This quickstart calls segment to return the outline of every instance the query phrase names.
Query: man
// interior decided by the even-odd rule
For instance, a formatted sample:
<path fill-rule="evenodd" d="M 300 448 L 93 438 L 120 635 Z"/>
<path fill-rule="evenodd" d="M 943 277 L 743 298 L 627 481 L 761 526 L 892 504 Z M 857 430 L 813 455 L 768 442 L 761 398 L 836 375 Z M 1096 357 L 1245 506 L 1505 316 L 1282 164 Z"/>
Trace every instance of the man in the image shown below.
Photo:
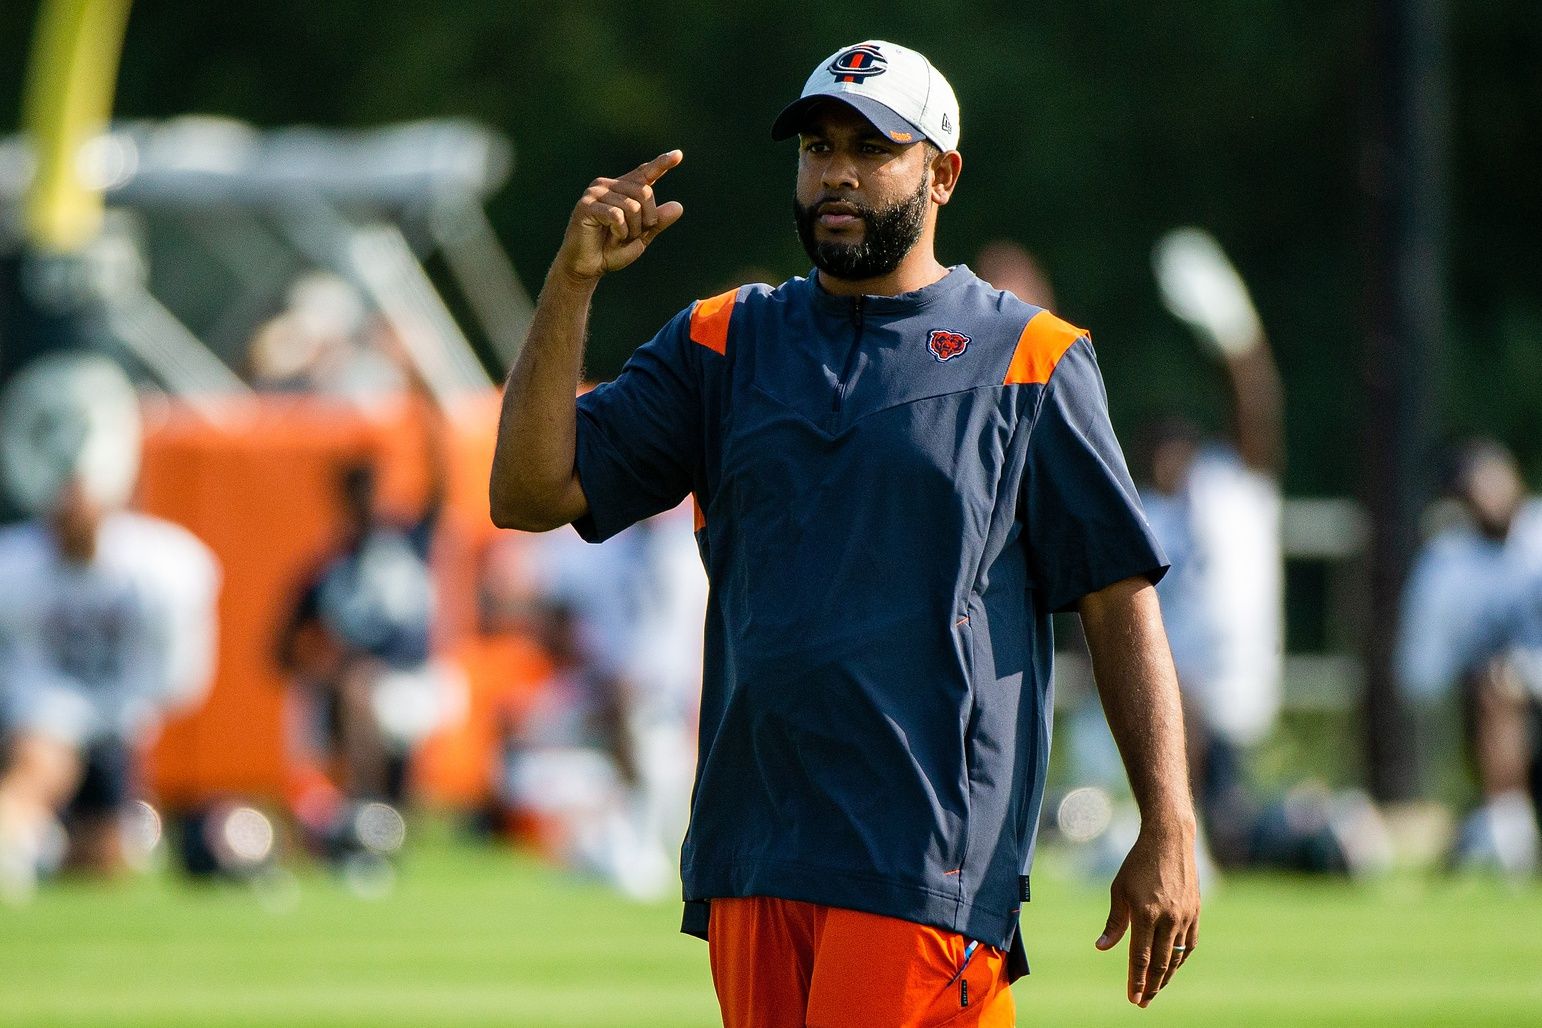
<path fill-rule="evenodd" d="M 123 817 L 131 799 L 137 757 L 166 713 L 201 700 L 212 676 L 219 569 L 209 548 L 178 525 L 124 509 L 137 470 L 139 427 L 133 389 L 121 371 L 104 358 L 63 355 L 41 358 L 15 377 L 3 398 L 7 419 L 19 411 L 36 411 L 5 425 L 8 487 L 39 515 L 0 532 L 0 899 L 25 900 L 30 894 L 55 816 L 63 815 L 68 834 L 67 862 L 90 871 L 109 874 L 125 865 Z"/>
<path fill-rule="evenodd" d="M 1542 582 L 1542 503 L 1527 498 L 1513 455 L 1495 440 L 1476 438 L 1454 449 L 1447 461 L 1444 487 L 1460 506 L 1465 518 L 1439 531 L 1420 552 L 1405 590 L 1397 655 L 1404 694 L 1414 703 L 1428 708 L 1454 690 L 1459 692 L 1467 745 L 1482 800 L 1462 828 L 1452 856 L 1455 867 L 1487 867 L 1522 876 L 1536 870 L 1541 849 L 1535 812 L 1542 806 L 1542 739 L 1532 737 L 1542 695 L 1542 632 L 1536 615 Z"/>
<path fill-rule="evenodd" d="M 1280 706 L 1283 630 L 1283 579 L 1280 530 L 1284 444 L 1283 389 L 1272 351 L 1245 285 L 1213 237 L 1191 227 L 1168 233 L 1157 245 L 1153 261 L 1165 302 L 1221 365 L 1230 402 L 1232 433 L 1228 438 L 1207 438 L 1185 418 L 1172 415 L 1154 423 L 1145 434 L 1141 501 L 1157 537 L 1174 567 L 1158 587 L 1166 628 L 1184 697 L 1191 773 L 1199 800 L 1202 824 L 1220 864 L 1234 867 L 1248 862 L 1254 818 L 1244 770 L 1249 749 L 1273 730 Z"/>
<path fill-rule="evenodd" d="M 1053 311 L 1057 308 L 1052 285 L 1047 273 L 1035 256 L 1019 243 L 1006 239 L 996 239 L 981 247 L 975 259 L 974 270 L 979 277 L 993 287 L 1013 294 L 1025 302 L 1042 309 Z"/>
<path fill-rule="evenodd" d="M 671 888 L 673 857 L 684 834 L 694 756 L 695 707 L 700 688 L 706 588 L 688 505 L 638 523 L 595 547 L 573 535 L 505 536 L 509 553 L 492 559 L 483 606 L 489 618 L 539 640 L 552 668 L 533 701 L 511 721 L 500 796 L 521 818 L 537 842 L 559 859 L 599 874 L 634 899 L 659 899 Z"/>
<path fill-rule="evenodd" d="M 693 494 L 698 507 L 698 539 L 710 586 L 697 784 L 682 862 L 687 932 L 706 935 L 726 1025 L 1011 1024 L 1010 979 L 1027 971 L 1017 927 L 1049 751 L 1050 612 L 1080 609 L 1110 716 L 1145 816 L 1141 836 L 1114 882 L 1103 950 L 1131 929 L 1128 998 L 1146 1006 L 1196 944 L 1198 903 L 1178 692 L 1152 584 L 1164 570 L 1108 424 L 1100 377 L 1085 333 L 934 259 L 936 219 L 960 180 L 959 113 L 950 86 L 922 55 L 880 40 L 844 48 L 819 65 L 773 127 L 773 138 L 799 137 L 795 223 L 817 270 L 774 289 L 755 284 L 691 305 L 635 354 L 619 378 L 573 402 L 590 302 L 598 279 L 633 262 L 684 210 L 655 200 L 654 184 L 683 158 L 672 150 L 618 179 L 597 179 L 582 196 L 543 289 L 524 355 L 509 377 L 491 483 L 491 513 L 499 526 L 544 531 L 571 522 L 586 539 L 602 539 Z"/>
<path fill-rule="evenodd" d="M 278 638 L 277 662 L 305 686 L 317 710 L 318 750 L 341 756 L 344 791 L 351 800 L 385 800 L 398 805 L 407 798 L 410 757 L 418 744 L 439 724 L 446 706 L 446 675 L 432 657 L 431 636 L 437 599 L 429 560 L 447 489 L 443 415 L 417 375 L 408 375 L 424 414 L 424 463 L 429 491 L 420 515 L 401 523 L 383 514 L 377 495 L 377 468 L 369 459 L 349 464 L 338 471 L 338 495 L 344 518 L 344 538 L 306 583 Z"/>

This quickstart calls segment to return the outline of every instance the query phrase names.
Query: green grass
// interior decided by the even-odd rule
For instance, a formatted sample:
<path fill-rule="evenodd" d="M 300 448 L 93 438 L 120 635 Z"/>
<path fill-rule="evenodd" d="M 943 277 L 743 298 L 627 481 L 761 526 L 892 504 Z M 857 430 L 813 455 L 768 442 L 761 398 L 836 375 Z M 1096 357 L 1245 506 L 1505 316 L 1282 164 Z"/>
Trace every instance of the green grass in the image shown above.
<path fill-rule="evenodd" d="M 718 1022 L 703 943 L 677 935 L 677 905 L 637 906 L 505 851 L 465 845 L 440 837 L 426 840 L 410 856 L 394 896 L 382 901 L 356 900 L 323 875 L 302 875 L 296 900 L 277 905 L 238 887 L 198 888 L 164 875 L 116 885 L 57 884 L 26 909 L 0 909 L 0 1026 L 447 1025 L 710 1025 Z M 1207 900 L 1200 951 L 1165 993 L 1144 1013 L 1123 1003 L 1122 956 L 1097 954 L 1091 946 L 1105 915 L 1103 886 L 1054 872 L 1067 858 L 1055 856 L 1037 878 L 1026 925 L 1034 974 L 1015 990 L 1022 1024 L 1325 1025 L 1521 1025 L 1542 1020 L 1542 888 L 1406 875 L 1366 887 L 1323 881 L 1253 877 L 1230 880 Z"/>

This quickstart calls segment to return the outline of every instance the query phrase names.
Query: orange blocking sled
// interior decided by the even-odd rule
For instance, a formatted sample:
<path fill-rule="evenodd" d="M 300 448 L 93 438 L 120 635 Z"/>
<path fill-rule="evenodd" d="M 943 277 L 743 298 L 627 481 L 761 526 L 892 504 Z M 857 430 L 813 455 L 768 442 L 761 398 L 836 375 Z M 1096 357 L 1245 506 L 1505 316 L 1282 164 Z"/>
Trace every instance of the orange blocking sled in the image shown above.
<path fill-rule="evenodd" d="M 382 503 L 409 518 L 420 509 L 426 486 L 422 408 L 407 398 L 375 416 L 321 397 L 269 396 L 231 404 L 216 424 L 179 405 L 147 405 L 145 447 L 140 492 L 142 509 L 190 528 L 214 550 L 223 566 L 217 675 L 204 705 L 169 722 L 149 757 L 147 782 L 158 801 L 177 808 L 232 794 L 279 803 L 306 769 L 294 765 L 284 719 L 285 677 L 273 660 L 275 636 L 304 579 L 337 538 L 341 524 L 336 482 L 338 468 L 364 457 L 378 462 Z M 488 518 L 486 484 L 497 418 L 498 394 L 491 390 L 463 401 L 452 414 L 447 432 L 447 504 L 432 558 L 442 603 L 435 631 L 435 653 L 464 675 L 468 686 L 466 710 L 424 744 L 414 767 L 414 788 L 429 802 L 465 806 L 487 796 L 496 743 L 493 710 L 540 679 L 541 657 L 532 645 L 515 637 L 485 637 L 478 630 L 476 592 L 480 556 L 495 532 Z"/>

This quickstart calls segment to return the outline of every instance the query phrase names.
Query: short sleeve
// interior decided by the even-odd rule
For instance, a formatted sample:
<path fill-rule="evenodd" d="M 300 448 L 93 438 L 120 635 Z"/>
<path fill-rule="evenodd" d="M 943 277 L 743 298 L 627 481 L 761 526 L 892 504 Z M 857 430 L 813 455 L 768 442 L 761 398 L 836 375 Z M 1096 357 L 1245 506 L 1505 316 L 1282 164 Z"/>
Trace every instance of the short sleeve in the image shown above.
<path fill-rule="evenodd" d="M 1473 605 L 1462 598 L 1470 582 L 1457 583 L 1463 577 L 1449 557 L 1455 548 L 1438 541 L 1420 555 L 1409 578 L 1402 597 L 1395 663 L 1398 678 L 1405 696 L 1416 701 L 1427 702 L 1442 695 L 1464 671 L 1460 636 L 1471 628 Z"/>
<path fill-rule="evenodd" d="M 676 316 L 651 340 L 632 355 L 617 378 L 578 398 L 577 410 L 576 470 L 589 510 L 573 523 L 580 536 L 590 542 L 601 542 L 637 522 L 677 506 L 691 490 L 700 447 L 701 400 L 699 387 L 700 347 L 690 339 L 691 308 Z"/>
<path fill-rule="evenodd" d="M 217 558 L 202 542 L 189 539 L 185 559 L 170 586 L 164 614 L 168 644 L 166 660 L 167 676 L 166 701 L 176 708 L 189 708 L 202 700 L 212 685 L 218 648 L 218 601 L 222 583 L 222 570 Z"/>
<path fill-rule="evenodd" d="M 1105 389 L 1089 342 L 1083 337 L 1064 353 L 1049 380 L 1029 432 L 1022 500 L 1031 574 L 1052 611 L 1072 610 L 1083 596 L 1129 577 L 1144 576 L 1157 583 L 1167 569 L 1167 561 L 1146 519 L 1109 419 Z"/>
<path fill-rule="evenodd" d="M 136 582 L 138 623 L 131 639 L 132 656 L 123 662 L 123 692 L 145 703 L 144 715 L 162 708 L 187 709 L 202 701 L 213 682 L 218 643 L 217 606 L 222 574 L 218 560 L 205 544 L 178 526 L 144 519 L 132 524 L 135 534 L 118 537 L 116 558 L 132 571 Z M 154 560 L 146 560 L 144 553 L 154 553 Z"/>

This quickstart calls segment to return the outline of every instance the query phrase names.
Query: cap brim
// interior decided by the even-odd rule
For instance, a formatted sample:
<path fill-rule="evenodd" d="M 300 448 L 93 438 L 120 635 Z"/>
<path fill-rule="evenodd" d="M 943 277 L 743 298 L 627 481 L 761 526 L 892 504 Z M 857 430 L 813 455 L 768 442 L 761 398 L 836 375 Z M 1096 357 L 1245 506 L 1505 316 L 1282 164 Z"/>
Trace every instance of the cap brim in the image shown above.
<path fill-rule="evenodd" d="M 792 137 L 800 132 L 811 109 L 822 102 L 831 101 L 843 103 L 853 108 L 870 122 L 884 135 L 896 143 L 908 143 L 920 141 L 926 136 L 919 128 L 880 102 L 864 95 L 849 93 L 817 93 L 801 97 L 783 109 L 772 124 L 771 139 L 778 141 Z"/>

